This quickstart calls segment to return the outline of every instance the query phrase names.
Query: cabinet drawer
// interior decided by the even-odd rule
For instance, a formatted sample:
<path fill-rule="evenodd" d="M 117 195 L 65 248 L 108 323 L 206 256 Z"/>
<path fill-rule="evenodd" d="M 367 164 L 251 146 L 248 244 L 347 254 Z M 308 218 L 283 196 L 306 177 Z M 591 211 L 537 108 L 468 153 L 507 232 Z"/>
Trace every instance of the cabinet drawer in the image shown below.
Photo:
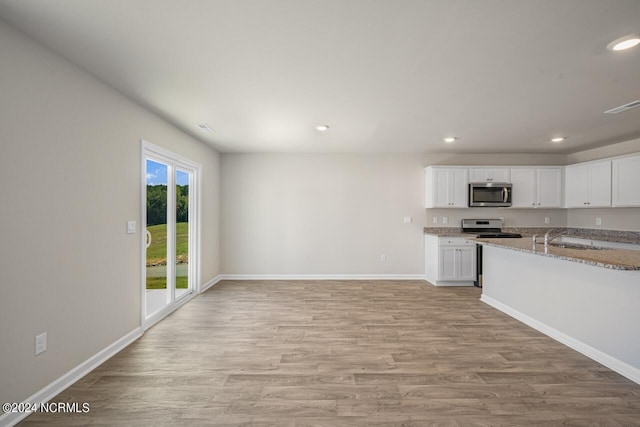
<path fill-rule="evenodd" d="M 465 237 L 439 237 L 439 246 L 475 246 L 475 242 L 469 242 L 468 240 L 471 236 L 469 238 Z"/>

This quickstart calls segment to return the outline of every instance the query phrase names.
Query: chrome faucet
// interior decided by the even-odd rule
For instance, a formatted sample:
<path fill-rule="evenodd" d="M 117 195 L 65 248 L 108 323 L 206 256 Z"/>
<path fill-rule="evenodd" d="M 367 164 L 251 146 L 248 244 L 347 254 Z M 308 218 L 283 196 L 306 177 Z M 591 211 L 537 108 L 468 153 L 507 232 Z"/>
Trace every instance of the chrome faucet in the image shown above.
<path fill-rule="evenodd" d="M 567 233 L 567 230 L 562 230 L 552 235 L 553 229 L 552 229 L 548 231 L 547 231 L 544 236 L 544 243 L 545 247 L 555 239 Z"/>

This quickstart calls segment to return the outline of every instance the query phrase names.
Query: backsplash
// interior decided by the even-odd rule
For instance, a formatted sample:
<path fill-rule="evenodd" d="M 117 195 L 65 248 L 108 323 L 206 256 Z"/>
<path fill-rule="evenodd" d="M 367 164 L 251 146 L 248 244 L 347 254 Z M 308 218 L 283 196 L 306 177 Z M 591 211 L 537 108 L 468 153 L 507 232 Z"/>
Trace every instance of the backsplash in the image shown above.
<path fill-rule="evenodd" d="M 570 209 L 567 213 L 567 226 L 571 227 L 582 228 L 611 230 L 640 231 L 640 208 L 594 208 L 592 209 Z M 600 225 L 595 224 L 600 217 Z"/>
<path fill-rule="evenodd" d="M 640 231 L 640 208 L 601 208 L 579 209 L 525 209 L 503 208 L 469 208 L 465 209 L 443 208 L 431 208 L 426 210 L 426 227 L 460 227 L 462 218 L 504 218 L 503 227 L 569 227 L 585 229 L 601 230 Z M 443 224 L 443 217 L 447 217 L 447 223 Z M 434 217 L 438 218 L 436 223 L 432 222 Z M 549 218 L 549 223 L 545 223 L 545 218 Z M 596 224 L 600 218 L 600 225 Z"/>
<path fill-rule="evenodd" d="M 465 209 L 439 208 L 426 209 L 426 227 L 461 227 L 461 219 L 468 218 L 478 219 L 499 218 L 504 218 L 503 227 L 531 227 L 535 226 L 546 227 L 567 227 L 567 211 L 564 209 L 528 209 L 506 208 L 469 208 Z M 434 217 L 437 217 L 437 223 L 432 222 Z M 443 218 L 447 218 L 447 224 L 443 223 Z M 549 218 L 549 223 L 545 224 L 545 218 Z"/>

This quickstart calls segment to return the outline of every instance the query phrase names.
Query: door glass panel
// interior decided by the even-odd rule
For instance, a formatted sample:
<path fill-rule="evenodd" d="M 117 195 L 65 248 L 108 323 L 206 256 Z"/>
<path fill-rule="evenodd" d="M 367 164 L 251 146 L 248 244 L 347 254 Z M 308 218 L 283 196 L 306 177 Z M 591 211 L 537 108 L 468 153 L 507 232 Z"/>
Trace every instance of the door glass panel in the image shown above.
<path fill-rule="evenodd" d="M 190 173 L 178 170 L 176 172 L 176 234 L 175 238 L 176 246 L 176 256 L 175 281 L 176 285 L 175 294 L 177 299 L 188 293 L 191 288 L 189 284 L 189 203 Z"/>
<path fill-rule="evenodd" d="M 169 169 L 167 165 L 148 159 L 146 159 L 146 209 L 147 213 L 146 246 L 146 317 L 150 316 L 165 307 L 170 301 L 170 296 L 167 280 L 167 244 L 168 182 L 167 178 Z"/>

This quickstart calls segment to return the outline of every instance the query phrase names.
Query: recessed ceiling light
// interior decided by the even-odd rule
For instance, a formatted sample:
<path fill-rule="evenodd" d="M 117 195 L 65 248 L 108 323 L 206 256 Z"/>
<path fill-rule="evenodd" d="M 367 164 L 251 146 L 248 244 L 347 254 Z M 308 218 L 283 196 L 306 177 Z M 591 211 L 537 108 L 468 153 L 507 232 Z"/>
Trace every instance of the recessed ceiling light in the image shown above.
<path fill-rule="evenodd" d="M 562 142 L 567 138 L 565 137 L 555 137 L 551 139 L 551 142 L 558 143 Z"/>
<path fill-rule="evenodd" d="M 446 137 L 442 140 L 447 143 L 451 143 L 455 142 L 458 138 L 454 137 Z"/>
<path fill-rule="evenodd" d="M 323 132 L 327 131 L 329 128 L 329 126 L 327 125 L 319 125 L 315 127 L 318 131 Z"/>
<path fill-rule="evenodd" d="M 632 34 L 620 38 L 613 41 L 607 45 L 608 50 L 618 51 L 628 49 L 640 44 L 640 36 L 636 34 Z"/>
<path fill-rule="evenodd" d="M 197 127 L 202 130 L 209 133 L 215 133 L 215 129 L 214 129 L 209 125 L 205 123 L 201 123 L 203 124 L 198 124 Z"/>

